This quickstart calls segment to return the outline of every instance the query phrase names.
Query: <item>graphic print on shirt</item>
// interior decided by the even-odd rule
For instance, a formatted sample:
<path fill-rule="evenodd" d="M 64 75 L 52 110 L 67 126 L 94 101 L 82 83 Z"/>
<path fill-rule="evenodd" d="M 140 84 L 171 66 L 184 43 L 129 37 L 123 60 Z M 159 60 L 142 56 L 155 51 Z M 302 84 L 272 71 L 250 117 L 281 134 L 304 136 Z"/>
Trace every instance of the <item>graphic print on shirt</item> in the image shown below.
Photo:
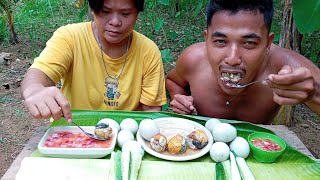
<path fill-rule="evenodd" d="M 105 80 L 105 84 L 106 90 L 104 94 L 105 98 L 104 97 L 104 102 L 107 106 L 116 107 L 119 105 L 118 99 L 119 100 L 121 94 L 120 93 L 118 90 L 118 87 L 119 83 L 117 79 L 112 79 L 114 78 L 107 77 Z"/>

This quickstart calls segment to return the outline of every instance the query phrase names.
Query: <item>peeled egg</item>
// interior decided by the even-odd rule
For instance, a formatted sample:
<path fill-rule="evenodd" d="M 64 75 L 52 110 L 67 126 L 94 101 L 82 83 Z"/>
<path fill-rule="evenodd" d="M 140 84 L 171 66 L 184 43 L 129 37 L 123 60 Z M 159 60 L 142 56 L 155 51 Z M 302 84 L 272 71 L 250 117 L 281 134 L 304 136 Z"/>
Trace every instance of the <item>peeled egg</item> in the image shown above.
<path fill-rule="evenodd" d="M 117 143 L 120 148 L 122 148 L 123 144 L 126 142 L 130 140 L 134 140 L 134 136 L 132 132 L 128 130 L 122 130 L 118 133 L 117 138 Z"/>
<path fill-rule="evenodd" d="M 122 121 L 120 124 L 120 125 L 121 130 L 125 130 L 124 129 L 131 131 L 134 134 L 136 134 L 139 125 L 138 124 L 134 119 L 130 118 L 127 118 L 123 120 Z"/>
<path fill-rule="evenodd" d="M 219 123 L 215 125 L 212 130 L 212 133 L 214 141 L 219 142 L 226 142 L 224 143 L 231 142 L 237 135 L 237 131 L 235 127 L 230 124 L 226 123 Z"/>
<path fill-rule="evenodd" d="M 211 118 L 207 120 L 205 124 L 205 126 L 211 133 L 213 128 L 216 124 L 222 123 L 221 122 L 221 121 L 215 118 Z"/>
<path fill-rule="evenodd" d="M 128 140 L 130 141 L 125 142 L 122 147 L 122 152 L 129 151 L 132 153 L 137 153 L 141 154 L 142 157 L 144 155 L 144 151 L 140 143 L 136 141 L 132 140 Z"/>
<path fill-rule="evenodd" d="M 102 123 L 109 124 L 110 127 L 115 127 L 118 131 L 119 132 L 120 131 L 120 127 L 118 123 L 114 120 L 109 118 L 103 118 L 105 119 L 101 119 L 97 124 L 98 124 Z"/>
<path fill-rule="evenodd" d="M 156 121 L 154 121 L 150 119 L 145 119 L 141 121 L 139 127 L 139 132 L 140 134 L 145 140 L 150 141 L 153 136 L 158 133 L 160 133 L 160 129 L 159 128 L 155 122 Z"/>
<path fill-rule="evenodd" d="M 247 140 L 242 137 L 236 137 L 230 144 L 229 146 L 231 151 L 233 151 L 237 154 L 236 155 L 243 158 L 247 158 L 250 152 L 250 148 L 248 143 Z"/>
<path fill-rule="evenodd" d="M 230 152 L 230 150 L 227 144 L 223 142 L 216 142 L 211 146 L 210 151 L 210 157 L 216 162 L 221 162 L 225 161 L 229 158 Z"/>

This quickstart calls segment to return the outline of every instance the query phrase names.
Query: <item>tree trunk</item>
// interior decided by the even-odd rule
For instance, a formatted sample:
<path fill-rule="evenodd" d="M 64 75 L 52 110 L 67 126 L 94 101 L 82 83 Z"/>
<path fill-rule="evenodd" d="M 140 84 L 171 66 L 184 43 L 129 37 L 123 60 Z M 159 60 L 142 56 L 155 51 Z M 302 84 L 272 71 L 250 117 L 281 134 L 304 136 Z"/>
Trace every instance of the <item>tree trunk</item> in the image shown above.
<path fill-rule="evenodd" d="M 284 4 L 282 25 L 280 41 L 279 42 L 279 46 L 281 47 L 290 49 L 300 53 L 301 49 L 302 34 L 299 33 L 297 28 L 293 20 L 292 5 L 292 0 L 284 0 Z M 274 121 L 275 124 L 284 124 L 287 126 L 291 126 L 293 123 L 293 118 L 294 106 L 284 105 L 280 110 L 277 116 Z"/>
<path fill-rule="evenodd" d="M 14 20 L 11 9 L 7 11 L 6 12 L 7 17 L 8 21 L 8 25 L 10 30 L 11 39 L 12 43 L 18 43 L 18 38 L 16 33 L 14 29 Z"/>

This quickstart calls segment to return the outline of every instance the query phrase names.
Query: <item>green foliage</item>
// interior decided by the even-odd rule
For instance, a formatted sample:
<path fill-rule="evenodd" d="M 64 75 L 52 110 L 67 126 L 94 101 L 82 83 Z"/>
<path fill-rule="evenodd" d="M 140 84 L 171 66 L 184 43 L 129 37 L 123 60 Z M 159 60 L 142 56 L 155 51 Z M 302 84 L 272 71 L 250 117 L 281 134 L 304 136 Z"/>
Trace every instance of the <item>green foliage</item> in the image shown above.
<path fill-rule="evenodd" d="M 299 32 L 303 34 L 312 32 L 320 29 L 320 1 L 318 0 L 309 0 L 306 4 L 305 0 L 293 0 L 293 15 Z"/>
<path fill-rule="evenodd" d="M 145 3 L 145 11 L 140 13 L 135 29 L 155 41 L 161 50 L 165 66 L 166 72 L 175 66 L 175 62 L 181 52 L 193 43 L 204 41 L 203 32 L 206 28 L 206 7 L 208 0 L 147 0 Z M 88 21 L 88 4 L 80 9 L 75 8 L 72 0 L 20 0 L 18 4 L 14 7 L 15 27 L 18 34 L 19 40 L 23 40 L 26 45 L 25 57 L 32 58 L 37 57 L 44 47 L 47 40 L 51 37 L 53 32 L 59 27 L 66 24 L 79 22 Z M 302 54 L 315 62 L 319 61 L 318 57 L 320 42 L 320 31 L 304 34 L 302 49 Z M 275 32 L 275 44 L 279 40 L 282 19 L 283 1 L 279 0 L 275 0 L 275 15 L 271 30 L 273 32 Z M 10 34 L 6 22 L 5 16 L 0 13 L 0 46 L 9 46 Z M 303 12 L 311 11 L 310 7 L 316 7 L 318 13 L 320 7 L 315 5 L 311 6 L 309 2 L 302 5 L 309 6 L 309 9 Z M 296 3 L 302 0 L 292 0 Z M 312 0 L 310 2 L 314 2 L 317 0 Z"/>
<path fill-rule="evenodd" d="M 16 31 L 20 40 L 26 45 L 26 49 L 25 56 L 33 58 L 39 55 L 39 54 L 45 46 L 46 41 L 51 37 L 53 32 L 60 26 L 65 25 L 69 23 L 78 22 L 82 21 L 83 17 L 81 18 L 79 14 L 82 9 L 78 9 L 73 6 L 73 1 L 67 0 L 23 0 L 18 3 L 14 8 L 14 22 Z M 3 17 L 5 16 L 0 16 L 0 32 L 5 31 L 7 33 L 0 33 L 0 46 L 10 46 L 10 35 L 7 29 L 7 27 L 3 28 Z"/>

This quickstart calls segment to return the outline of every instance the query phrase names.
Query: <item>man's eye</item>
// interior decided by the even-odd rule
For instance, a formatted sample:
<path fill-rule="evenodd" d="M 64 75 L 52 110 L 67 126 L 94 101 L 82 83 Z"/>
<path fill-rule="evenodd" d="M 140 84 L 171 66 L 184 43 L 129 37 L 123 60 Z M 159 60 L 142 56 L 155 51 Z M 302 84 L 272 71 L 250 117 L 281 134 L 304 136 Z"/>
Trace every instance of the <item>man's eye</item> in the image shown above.
<path fill-rule="evenodd" d="M 218 44 L 225 44 L 226 43 L 225 40 L 215 40 L 214 42 Z"/>
<path fill-rule="evenodd" d="M 125 13 L 122 13 L 122 15 L 127 16 L 131 14 L 127 12 L 123 12 Z"/>
<path fill-rule="evenodd" d="M 247 46 L 251 47 L 256 45 L 256 42 L 251 41 L 247 41 L 243 44 L 246 46 Z"/>

